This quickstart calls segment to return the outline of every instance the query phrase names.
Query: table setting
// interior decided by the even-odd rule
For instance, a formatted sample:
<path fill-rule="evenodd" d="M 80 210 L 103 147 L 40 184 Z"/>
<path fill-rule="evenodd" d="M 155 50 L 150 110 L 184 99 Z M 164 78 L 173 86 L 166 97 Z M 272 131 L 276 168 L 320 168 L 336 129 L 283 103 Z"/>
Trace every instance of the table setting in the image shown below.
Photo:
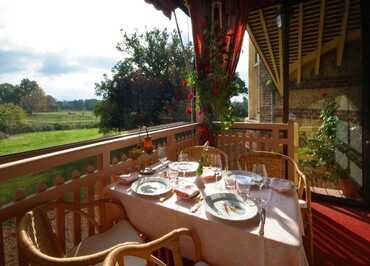
<path fill-rule="evenodd" d="M 185 226 L 196 229 L 201 239 L 205 257 L 212 265 L 278 265 L 286 260 L 294 262 L 281 265 L 307 265 L 301 238 L 303 231 L 301 219 L 294 185 L 291 181 L 268 177 L 263 165 L 254 167 L 252 172 L 236 170 L 230 171 L 223 170 L 218 167 L 202 167 L 201 174 L 199 162 L 188 161 L 186 157 L 185 160 L 173 162 L 163 160 L 150 167 L 150 174 L 138 173 L 132 173 L 128 175 L 121 175 L 117 183 L 110 185 L 108 192 L 114 197 L 118 197 L 124 205 L 129 215 L 137 227 L 150 236 L 157 237 L 176 227 Z M 220 243 L 228 243 L 225 250 Z M 235 254 L 241 255 L 241 259 L 236 259 Z"/>

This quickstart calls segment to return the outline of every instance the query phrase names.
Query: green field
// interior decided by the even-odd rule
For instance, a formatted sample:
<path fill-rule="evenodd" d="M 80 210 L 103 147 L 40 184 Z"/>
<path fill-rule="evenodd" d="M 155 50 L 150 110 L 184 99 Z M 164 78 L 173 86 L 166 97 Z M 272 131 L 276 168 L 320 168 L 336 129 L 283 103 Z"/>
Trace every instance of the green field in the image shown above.
<path fill-rule="evenodd" d="M 59 145 L 76 142 L 93 139 L 99 138 L 104 135 L 96 128 L 90 128 L 88 129 L 80 129 L 66 130 L 50 131 L 29 133 L 13 135 L 8 138 L 0 140 L 0 155 L 15 153 L 49 147 Z"/>
<path fill-rule="evenodd" d="M 87 125 L 96 124 L 99 122 L 99 118 L 95 116 L 94 112 L 88 111 L 63 111 L 59 112 L 46 112 L 34 113 L 26 118 L 24 121 L 29 124 L 40 126 L 38 125 L 55 124 L 65 124 L 73 126 Z"/>

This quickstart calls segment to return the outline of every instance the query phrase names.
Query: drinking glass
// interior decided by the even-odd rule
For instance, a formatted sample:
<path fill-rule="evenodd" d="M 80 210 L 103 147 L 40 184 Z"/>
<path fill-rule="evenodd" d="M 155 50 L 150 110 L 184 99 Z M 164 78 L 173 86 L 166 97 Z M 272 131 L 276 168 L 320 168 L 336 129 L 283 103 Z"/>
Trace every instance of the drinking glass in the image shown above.
<path fill-rule="evenodd" d="M 235 192 L 236 188 L 236 180 L 234 175 L 231 174 L 233 173 L 228 172 L 224 172 L 222 175 L 222 177 L 224 181 L 226 190 L 231 190 L 229 191 Z"/>
<path fill-rule="evenodd" d="M 178 182 L 178 172 L 176 171 L 174 171 L 170 169 L 168 169 L 167 174 L 167 176 L 169 179 L 171 187 L 173 187 L 174 188 Z"/>
<path fill-rule="evenodd" d="M 188 154 L 186 153 L 181 152 L 178 157 L 178 161 L 188 161 Z"/>
<path fill-rule="evenodd" d="M 162 165 L 163 164 L 167 161 L 167 159 L 166 151 L 165 147 L 161 146 L 160 145 L 157 149 L 157 154 Z"/>
<path fill-rule="evenodd" d="M 239 196 L 243 199 L 243 201 L 247 202 L 247 201 L 250 197 L 250 184 L 247 184 L 237 179 L 236 182 L 236 191 Z"/>
<path fill-rule="evenodd" d="M 260 163 L 256 164 L 253 164 L 253 167 L 252 172 L 253 172 L 263 177 L 267 177 L 267 172 L 265 164 L 261 164 Z"/>

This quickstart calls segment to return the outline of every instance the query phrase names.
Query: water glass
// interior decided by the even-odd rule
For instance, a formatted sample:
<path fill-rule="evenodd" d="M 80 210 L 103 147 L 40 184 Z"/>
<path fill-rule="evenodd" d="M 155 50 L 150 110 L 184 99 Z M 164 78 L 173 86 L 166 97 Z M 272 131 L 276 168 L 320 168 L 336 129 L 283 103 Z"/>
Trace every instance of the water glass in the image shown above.
<path fill-rule="evenodd" d="M 236 190 L 238 195 L 246 202 L 250 197 L 250 184 L 248 184 L 244 183 L 239 180 L 236 180 Z"/>
<path fill-rule="evenodd" d="M 175 187 L 178 182 L 178 172 L 176 171 L 174 171 L 170 169 L 168 169 L 167 174 L 168 179 L 169 177 L 171 187 Z"/>
<path fill-rule="evenodd" d="M 236 181 L 235 176 L 228 172 L 224 172 L 222 175 L 223 181 L 224 179 L 225 187 L 226 189 L 231 191 L 235 191 L 236 189 Z"/>
<path fill-rule="evenodd" d="M 263 177 L 267 177 L 267 172 L 265 164 L 253 164 L 253 167 L 252 172 L 253 172 Z"/>
<path fill-rule="evenodd" d="M 189 160 L 188 155 L 189 154 L 181 152 L 178 157 L 178 161 L 188 161 Z"/>

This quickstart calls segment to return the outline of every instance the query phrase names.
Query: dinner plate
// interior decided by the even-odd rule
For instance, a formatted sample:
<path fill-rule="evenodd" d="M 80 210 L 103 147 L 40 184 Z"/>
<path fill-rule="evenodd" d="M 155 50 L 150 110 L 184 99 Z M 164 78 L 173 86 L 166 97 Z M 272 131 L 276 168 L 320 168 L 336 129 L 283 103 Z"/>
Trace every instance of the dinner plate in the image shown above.
<path fill-rule="evenodd" d="M 168 193 L 172 188 L 170 184 L 169 180 L 161 177 L 143 177 L 131 184 L 131 190 L 137 194 L 145 196 L 159 196 Z"/>
<path fill-rule="evenodd" d="M 169 168 L 174 171 L 183 172 L 196 172 L 199 166 L 199 163 L 194 161 L 182 161 L 178 162 L 173 162 L 169 164 Z"/>
<path fill-rule="evenodd" d="M 234 170 L 236 171 L 228 171 L 226 174 L 233 177 L 239 183 L 245 185 L 257 185 L 263 182 L 263 177 L 257 174 L 252 172 L 246 171 Z"/>
<path fill-rule="evenodd" d="M 255 218 L 258 214 L 258 208 L 255 202 L 251 200 L 248 200 L 245 202 L 238 196 L 232 193 L 216 193 L 205 197 L 205 208 L 208 213 L 214 216 L 223 220 L 234 221 L 244 221 Z"/>

